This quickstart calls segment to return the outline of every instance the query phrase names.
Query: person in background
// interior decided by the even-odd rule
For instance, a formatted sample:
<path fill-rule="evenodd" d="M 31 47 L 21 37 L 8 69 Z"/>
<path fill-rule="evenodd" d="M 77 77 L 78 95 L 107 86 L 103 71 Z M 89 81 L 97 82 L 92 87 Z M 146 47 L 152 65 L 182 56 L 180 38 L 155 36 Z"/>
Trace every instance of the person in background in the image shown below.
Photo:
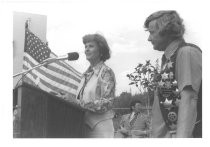
<path fill-rule="evenodd" d="M 83 75 L 80 86 L 79 85 L 77 97 L 79 103 L 85 110 L 85 114 L 84 118 L 86 129 L 85 137 L 90 138 L 114 138 L 114 128 L 112 118 L 114 117 L 114 113 L 112 110 L 113 100 L 115 96 L 115 85 L 116 85 L 114 72 L 104 62 L 110 58 L 110 49 L 106 40 L 104 37 L 98 34 L 88 34 L 83 37 L 83 42 L 85 46 L 85 51 L 86 59 L 89 61 L 90 65 L 86 71 Z"/>
<path fill-rule="evenodd" d="M 191 137 L 202 137 L 202 53 L 198 46 L 192 44 L 186 43 L 183 37 L 185 30 L 183 23 L 183 21 L 180 17 L 177 12 L 172 10 L 173 11 L 159 11 L 152 14 L 145 20 L 144 26 L 150 34 L 148 40 L 152 44 L 154 49 L 160 51 L 164 52 L 162 57 L 162 61 L 161 72 L 157 80 L 158 84 L 157 89 L 155 92 L 155 96 L 152 111 L 152 128 L 151 137 L 176 137 L 180 138 Z"/>
<path fill-rule="evenodd" d="M 143 138 L 148 137 L 150 131 L 149 130 L 149 120 L 148 116 L 143 113 L 143 109 L 142 108 L 144 107 L 141 102 L 142 101 L 137 100 L 133 100 L 130 104 L 130 108 L 131 112 L 130 114 L 123 115 L 120 123 L 120 127 L 115 136 L 117 138 Z"/>

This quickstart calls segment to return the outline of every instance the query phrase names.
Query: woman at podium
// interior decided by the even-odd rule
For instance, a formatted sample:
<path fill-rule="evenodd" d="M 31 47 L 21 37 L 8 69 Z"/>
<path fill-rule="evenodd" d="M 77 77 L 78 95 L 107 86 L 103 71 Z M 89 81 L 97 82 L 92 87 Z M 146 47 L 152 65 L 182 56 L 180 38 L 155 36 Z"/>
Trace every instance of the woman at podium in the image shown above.
<path fill-rule="evenodd" d="M 112 109 L 113 100 L 115 96 L 115 85 L 116 85 L 114 72 L 104 62 L 110 58 L 110 49 L 106 40 L 104 37 L 98 34 L 88 34 L 83 37 L 83 43 L 85 47 L 85 51 L 86 59 L 89 61 L 90 65 L 83 75 L 80 86 L 79 85 L 77 98 L 79 101 L 81 106 L 86 110 L 85 115 L 85 119 L 86 130 L 85 137 L 90 138 L 110 138 L 114 137 L 114 128 L 112 119 L 114 116 Z"/>

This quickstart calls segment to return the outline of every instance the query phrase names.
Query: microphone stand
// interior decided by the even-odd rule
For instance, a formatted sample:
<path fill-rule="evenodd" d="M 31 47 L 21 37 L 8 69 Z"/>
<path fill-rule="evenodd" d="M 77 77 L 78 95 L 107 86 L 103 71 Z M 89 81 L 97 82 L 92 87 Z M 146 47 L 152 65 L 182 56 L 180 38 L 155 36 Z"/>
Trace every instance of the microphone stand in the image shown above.
<path fill-rule="evenodd" d="M 41 63 L 25 71 L 18 73 L 14 75 L 13 74 L 13 78 L 26 73 L 32 71 L 32 70 L 45 65 L 50 63 L 46 62 L 42 62 L 44 63 Z"/>
<path fill-rule="evenodd" d="M 20 75 L 24 74 L 31 71 L 32 70 L 37 68 L 41 66 L 45 66 L 44 65 L 52 63 L 59 60 L 66 59 L 70 60 L 69 57 L 68 55 L 68 57 L 64 56 L 65 57 L 55 58 L 49 58 L 44 60 L 39 64 L 33 67 L 32 68 L 22 72 L 18 73 L 14 75 L 13 74 L 13 78 Z"/>

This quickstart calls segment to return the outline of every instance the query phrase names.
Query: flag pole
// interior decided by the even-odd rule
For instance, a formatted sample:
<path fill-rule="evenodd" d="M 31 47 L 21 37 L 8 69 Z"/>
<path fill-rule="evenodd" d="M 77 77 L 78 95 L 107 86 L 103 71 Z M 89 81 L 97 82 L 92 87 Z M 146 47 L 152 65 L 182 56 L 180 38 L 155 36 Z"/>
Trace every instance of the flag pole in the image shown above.
<path fill-rule="evenodd" d="M 20 72 L 14 75 L 13 74 L 13 78 L 18 76 L 21 75 L 22 75 L 31 71 L 32 71 L 32 70 L 45 65 L 49 63 L 48 62 L 44 62 L 44 63 L 39 64 L 25 71 Z M 25 23 L 25 29 L 28 29 L 30 27 L 31 19 L 32 18 L 28 18 Z"/>
<path fill-rule="evenodd" d="M 40 66 L 44 66 L 40 64 L 39 64 L 34 67 L 25 71 L 17 73 L 18 74 L 13 75 L 13 79 L 15 77 L 23 74 L 29 72 L 34 69 Z M 26 19 L 28 20 L 25 21 L 25 29 L 28 29 L 30 25 L 31 21 L 31 18 L 30 17 Z"/>
<path fill-rule="evenodd" d="M 30 26 L 31 22 L 31 18 L 28 18 L 25 23 L 25 29 L 28 29 Z"/>

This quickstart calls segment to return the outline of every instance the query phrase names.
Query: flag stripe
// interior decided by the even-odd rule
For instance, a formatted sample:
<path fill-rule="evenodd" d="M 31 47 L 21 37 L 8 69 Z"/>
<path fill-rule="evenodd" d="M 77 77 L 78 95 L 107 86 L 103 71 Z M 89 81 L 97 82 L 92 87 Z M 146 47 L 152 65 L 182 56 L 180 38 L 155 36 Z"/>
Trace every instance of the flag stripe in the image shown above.
<path fill-rule="evenodd" d="M 75 75 L 71 74 L 69 74 L 70 71 L 65 68 L 62 67 L 55 63 L 52 63 L 48 65 L 47 66 L 47 69 L 54 71 L 58 73 L 62 73 L 62 75 L 66 76 L 72 79 L 73 80 L 78 82 L 79 84 L 81 80 L 80 81 L 81 77 L 76 77 Z M 32 62 L 32 67 L 40 63 L 37 62 L 37 61 L 32 58 L 29 54 L 25 53 L 24 60 L 26 60 L 26 62 Z M 45 67 L 44 67 L 41 69 L 46 68 L 46 67 Z"/>
<path fill-rule="evenodd" d="M 44 80 L 40 78 L 40 82 L 36 84 L 36 78 L 33 77 L 37 77 L 35 74 L 30 72 L 31 73 L 29 73 L 24 77 L 27 82 L 28 83 L 35 86 L 38 86 L 44 90 L 48 92 L 54 91 L 58 92 L 62 92 L 67 93 L 71 96 L 75 98 L 77 96 L 73 93 L 70 92 L 75 92 L 70 89 L 69 90 L 61 89 L 57 87 L 55 86 L 57 85 L 54 86 L 48 82 L 47 82 Z"/>
<path fill-rule="evenodd" d="M 41 79 L 40 78 L 40 82 L 44 84 L 42 85 L 44 85 L 51 88 L 53 91 L 59 92 L 63 92 L 67 93 L 74 98 L 76 97 L 76 95 L 71 93 L 71 92 L 68 91 L 71 89 L 65 90 L 67 89 L 60 89 L 63 87 L 61 86 L 54 85 L 56 86 L 54 86 L 50 84 L 50 83 L 45 81 Z M 57 88 L 60 87 L 61 87 L 61 88 Z M 72 89 L 72 91 L 73 91 L 73 90 Z"/>
<path fill-rule="evenodd" d="M 51 79 L 50 79 L 43 74 L 45 73 L 41 73 L 39 70 L 40 69 L 34 70 L 33 70 L 29 73 L 31 73 L 35 74 L 34 76 L 33 74 L 33 77 L 38 76 L 36 78 L 40 77 L 38 78 L 40 78 L 41 81 L 41 79 L 48 82 L 48 84 L 49 82 L 51 86 L 52 85 L 60 87 L 59 89 L 63 89 L 64 91 L 68 91 L 71 89 L 69 88 L 73 89 L 70 91 L 76 92 L 77 89 L 75 89 L 71 87 L 67 85 L 67 86 L 62 84 L 62 83 L 57 82 L 59 81 L 55 81 Z M 27 67 L 31 68 L 29 64 L 28 65 Z"/>
<path fill-rule="evenodd" d="M 27 83 L 36 87 L 35 80 L 32 74 L 26 74 L 24 77 L 24 81 L 27 81 Z"/>
<path fill-rule="evenodd" d="M 63 88 L 67 89 L 68 87 L 72 88 L 76 90 L 78 87 L 75 85 L 64 80 L 62 80 L 67 78 L 68 77 L 63 77 L 63 79 L 60 79 L 56 77 L 51 75 L 50 73 L 49 75 L 50 71 L 44 71 L 41 69 L 38 68 L 35 70 L 30 71 L 34 73 L 39 77 L 40 77 L 49 82 L 56 85 L 60 84 L 59 85 L 59 86 L 63 86 Z M 32 67 L 29 62 L 28 65 L 25 65 L 30 68 Z M 24 64 L 27 64 L 25 61 Z"/>
<path fill-rule="evenodd" d="M 58 63 L 61 67 L 65 67 L 69 73 L 69 70 L 76 75 L 79 79 L 79 82 L 82 77 L 81 73 L 80 73 L 77 71 L 64 61 L 61 60 L 61 61 L 58 62 L 58 61 L 51 64 L 54 64 Z M 51 52 L 50 57 L 58 57 L 52 52 Z"/>
<path fill-rule="evenodd" d="M 78 88 L 77 84 L 78 86 L 78 82 L 77 82 L 73 80 L 72 79 L 71 83 L 67 82 L 69 81 L 69 78 L 59 73 L 61 73 L 61 70 L 57 69 L 57 71 L 52 71 L 42 66 L 43 67 L 40 67 L 36 69 L 39 73 L 44 75 L 46 77 L 61 84 L 66 85 L 74 89 L 77 89 Z M 30 58 L 30 57 L 29 55 L 27 59 L 26 55 L 27 56 L 26 54 L 25 56 L 24 60 L 25 59 L 24 63 L 27 67 L 28 64 L 30 64 L 29 68 L 31 68 L 35 66 L 34 62 L 33 64 Z M 63 80 L 64 79 L 66 80 Z"/>
<path fill-rule="evenodd" d="M 48 69 L 53 71 L 57 71 L 61 73 L 65 76 L 71 78 L 73 80 L 77 81 L 79 84 L 81 80 L 73 75 L 68 73 L 66 72 L 68 71 L 63 71 L 66 69 L 60 69 L 63 67 L 57 66 L 55 64 L 53 65 L 47 65 L 47 67 Z"/>
<path fill-rule="evenodd" d="M 76 96 L 76 95 L 68 91 L 63 90 L 51 85 L 51 84 L 48 83 L 41 79 L 40 78 L 40 83 L 38 85 L 39 87 L 45 91 L 49 92 L 54 91 L 58 91 L 68 93 L 70 97 L 75 98 Z M 37 86 L 35 83 L 36 81 L 33 77 L 33 73 L 29 73 L 31 74 L 27 74 L 25 78 L 29 84 L 31 84 L 35 86 Z"/>
<path fill-rule="evenodd" d="M 36 81 L 33 76 L 35 74 L 32 73 L 27 74 L 24 78 L 25 82 L 26 80 L 28 84 L 28 81 L 30 85 L 32 82 L 32 85 L 37 86 L 35 83 Z M 48 87 L 47 87 L 41 83 L 39 83 L 39 87 L 43 89 L 43 90 L 48 92 L 53 91 L 53 90 Z"/>
<path fill-rule="evenodd" d="M 23 69 L 24 71 L 29 69 L 29 67 L 27 65 L 23 64 Z M 37 77 L 37 75 L 33 74 L 32 75 L 35 80 Z M 26 73 L 26 75 L 32 73 L 30 72 L 28 73 Z"/>

